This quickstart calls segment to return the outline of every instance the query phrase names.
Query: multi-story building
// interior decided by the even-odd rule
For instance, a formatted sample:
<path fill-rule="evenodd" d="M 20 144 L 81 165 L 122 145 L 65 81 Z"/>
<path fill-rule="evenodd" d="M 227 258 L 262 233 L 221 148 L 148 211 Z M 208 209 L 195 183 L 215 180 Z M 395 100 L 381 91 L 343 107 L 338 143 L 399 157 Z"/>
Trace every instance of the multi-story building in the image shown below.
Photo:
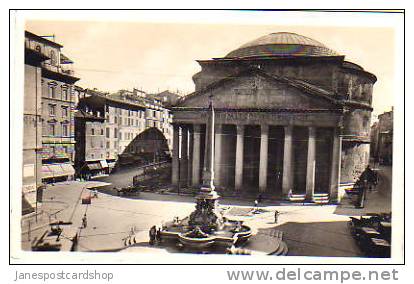
<path fill-rule="evenodd" d="M 378 116 L 378 121 L 374 123 L 371 127 L 371 155 L 374 159 L 374 161 L 383 164 L 388 165 L 392 164 L 393 150 L 393 110 L 383 113 Z"/>
<path fill-rule="evenodd" d="M 159 99 L 148 97 L 145 102 L 146 108 L 145 116 L 146 122 L 146 128 L 154 127 L 160 130 L 167 140 L 169 150 L 173 149 L 172 148 L 172 130 L 173 132 L 172 123 L 172 115 L 169 110 L 163 106 L 162 102 Z"/>
<path fill-rule="evenodd" d="M 73 178 L 75 173 L 73 166 L 75 145 L 74 128 L 74 112 L 75 104 L 73 92 L 74 92 L 74 83 L 80 79 L 75 77 L 71 66 L 73 62 L 62 54 L 61 50 L 63 46 L 59 44 L 29 32 L 26 32 L 26 46 L 49 57 L 41 63 L 41 93 L 42 147 L 42 181 L 47 182 L 63 180 L 67 180 Z"/>
<path fill-rule="evenodd" d="M 162 103 L 164 107 L 168 108 L 174 106 L 178 101 L 181 97 L 179 94 L 168 91 L 170 90 L 165 90 L 165 91 L 155 94 L 151 94 L 150 96 L 158 100 Z"/>
<path fill-rule="evenodd" d="M 169 155 L 170 149 L 168 143 L 172 144 L 172 129 L 171 122 L 172 118 L 168 109 L 164 108 L 159 100 L 147 97 L 145 92 L 134 89 L 133 91 L 121 90 L 114 94 L 103 93 L 96 90 L 85 90 L 79 100 L 78 109 L 98 117 L 102 114 L 104 118 L 104 122 L 100 122 L 104 127 L 104 131 L 105 141 L 104 146 L 105 152 L 104 156 L 111 170 L 117 161 L 120 164 L 145 164 L 153 160 L 159 160 L 164 158 Z"/>
<path fill-rule="evenodd" d="M 106 160 L 105 135 L 105 120 L 104 113 L 97 111 L 94 112 L 88 109 L 81 109 L 76 111 L 75 116 L 75 137 L 76 143 L 75 166 L 78 176 L 88 178 L 95 176 L 101 176 L 109 173 L 109 167 Z"/>
<path fill-rule="evenodd" d="M 41 154 L 42 144 L 41 107 L 41 78 L 42 74 L 41 67 L 42 62 L 50 58 L 34 46 L 26 37 L 25 46 L 24 93 L 23 134 L 23 145 L 22 186 L 23 202 L 22 206 L 23 214 L 33 212 L 36 202 L 36 194 L 37 190 L 41 184 L 42 163 Z"/>
<path fill-rule="evenodd" d="M 79 101 L 78 109 L 83 110 L 89 113 L 103 115 L 104 121 L 102 124 L 104 136 L 104 141 L 103 148 L 105 149 L 104 158 L 108 163 L 111 170 L 115 165 L 115 163 L 131 142 L 137 135 L 145 130 L 145 105 L 134 102 L 113 96 L 94 90 L 85 90 L 85 97 L 82 97 Z"/>

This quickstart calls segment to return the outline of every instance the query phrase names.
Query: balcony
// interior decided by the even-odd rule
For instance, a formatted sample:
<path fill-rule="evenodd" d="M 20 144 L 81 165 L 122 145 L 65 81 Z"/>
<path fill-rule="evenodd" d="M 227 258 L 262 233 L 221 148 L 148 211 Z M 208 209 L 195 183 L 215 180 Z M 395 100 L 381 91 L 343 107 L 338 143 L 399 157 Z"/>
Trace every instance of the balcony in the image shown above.
<path fill-rule="evenodd" d="M 52 79 L 64 82 L 69 84 L 73 84 L 80 79 L 74 76 L 74 71 L 68 68 L 65 68 L 61 66 L 52 65 L 48 63 L 43 63 L 42 66 L 42 76 L 45 76 Z"/>
<path fill-rule="evenodd" d="M 46 63 L 43 63 L 42 66 L 43 67 L 50 71 L 54 72 L 59 73 L 65 74 L 70 76 L 74 76 L 74 71 L 68 68 L 62 68 L 62 66 L 57 66 Z"/>

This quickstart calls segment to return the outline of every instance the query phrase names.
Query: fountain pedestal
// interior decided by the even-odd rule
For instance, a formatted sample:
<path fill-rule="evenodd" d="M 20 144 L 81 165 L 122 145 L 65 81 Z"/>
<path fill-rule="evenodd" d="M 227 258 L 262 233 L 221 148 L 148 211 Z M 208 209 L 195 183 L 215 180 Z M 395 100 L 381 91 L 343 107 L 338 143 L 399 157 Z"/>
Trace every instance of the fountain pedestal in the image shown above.
<path fill-rule="evenodd" d="M 190 214 L 189 219 L 188 225 L 192 228 L 199 227 L 203 232 L 210 233 L 220 228 L 221 224 L 223 223 L 221 214 L 218 211 L 218 200 L 219 196 L 215 191 L 210 188 L 202 187 L 199 192 L 196 198 L 196 210 Z"/>

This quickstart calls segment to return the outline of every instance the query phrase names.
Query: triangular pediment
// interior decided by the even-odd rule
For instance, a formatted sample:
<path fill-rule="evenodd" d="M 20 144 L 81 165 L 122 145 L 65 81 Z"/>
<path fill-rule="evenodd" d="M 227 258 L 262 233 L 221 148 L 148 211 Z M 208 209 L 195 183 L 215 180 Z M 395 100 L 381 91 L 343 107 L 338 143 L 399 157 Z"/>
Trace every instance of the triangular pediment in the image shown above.
<path fill-rule="evenodd" d="M 213 100 L 215 108 L 230 109 L 304 109 L 308 110 L 317 109 L 332 109 L 337 108 L 337 104 L 331 93 L 305 82 L 274 76 L 268 75 L 260 70 L 249 70 L 219 81 L 203 89 L 184 98 L 176 107 L 201 108 L 208 107 L 210 96 L 213 96 Z"/>

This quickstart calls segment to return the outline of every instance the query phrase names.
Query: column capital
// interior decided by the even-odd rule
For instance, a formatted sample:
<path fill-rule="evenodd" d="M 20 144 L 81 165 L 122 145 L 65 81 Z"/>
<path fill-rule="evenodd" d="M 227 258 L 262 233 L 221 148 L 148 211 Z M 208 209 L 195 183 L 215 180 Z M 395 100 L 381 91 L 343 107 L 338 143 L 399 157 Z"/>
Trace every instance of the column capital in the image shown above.
<path fill-rule="evenodd" d="M 291 125 L 285 125 L 284 128 L 285 132 L 285 136 L 286 134 L 291 135 L 293 130 L 293 126 Z"/>
<path fill-rule="evenodd" d="M 215 126 L 215 132 L 221 132 L 223 127 L 223 124 L 216 123 Z"/>
<path fill-rule="evenodd" d="M 243 134 L 244 132 L 245 126 L 241 124 L 237 124 L 239 125 L 236 125 L 237 134 Z"/>
<path fill-rule="evenodd" d="M 314 126 L 310 126 L 308 127 L 309 133 L 309 137 L 315 137 L 316 135 L 316 127 Z"/>
<path fill-rule="evenodd" d="M 263 134 L 267 135 L 269 131 L 269 125 L 267 124 L 262 124 L 261 127 L 261 134 Z"/>
<path fill-rule="evenodd" d="M 198 135 L 201 131 L 201 125 L 199 124 L 193 124 L 193 131 L 194 133 L 198 133 Z"/>

